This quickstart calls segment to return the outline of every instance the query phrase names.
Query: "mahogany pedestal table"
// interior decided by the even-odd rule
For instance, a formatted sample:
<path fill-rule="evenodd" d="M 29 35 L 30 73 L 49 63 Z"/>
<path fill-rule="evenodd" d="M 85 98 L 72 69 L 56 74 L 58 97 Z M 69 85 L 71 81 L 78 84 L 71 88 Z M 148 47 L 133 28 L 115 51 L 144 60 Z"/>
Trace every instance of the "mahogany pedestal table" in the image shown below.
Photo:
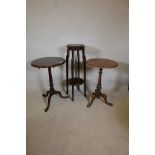
<path fill-rule="evenodd" d="M 68 98 L 68 96 L 62 96 L 61 92 L 60 91 L 56 91 L 54 88 L 53 80 L 52 75 L 51 69 L 53 66 L 53 68 L 57 66 L 59 66 L 65 63 L 65 59 L 58 57 L 44 57 L 42 58 L 37 59 L 33 61 L 32 61 L 31 65 L 34 67 L 36 67 L 40 69 L 41 68 L 48 68 L 49 80 L 50 91 L 49 89 L 46 93 L 47 94 L 41 94 L 45 97 L 49 96 L 48 97 L 48 104 L 46 108 L 45 107 L 45 112 L 47 112 L 50 106 L 50 101 L 52 96 L 56 94 L 60 95 L 61 98 Z"/>
<path fill-rule="evenodd" d="M 88 59 L 86 62 L 87 65 L 91 67 L 98 67 L 99 69 L 99 76 L 97 86 L 95 90 L 95 92 L 93 92 L 92 97 L 90 101 L 87 106 L 88 107 L 90 107 L 93 103 L 93 101 L 97 98 L 98 100 L 101 96 L 104 99 L 105 103 L 111 106 L 114 104 L 108 102 L 107 99 L 107 95 L 101 92 L 102 87 L 101 82 L 102 76 L 102 72 L 103 68 L 114 68 L 118 66 L 118 63 L 114 61 L 109 59 L 99 58 L 95 58 L 93 59 Z"/>

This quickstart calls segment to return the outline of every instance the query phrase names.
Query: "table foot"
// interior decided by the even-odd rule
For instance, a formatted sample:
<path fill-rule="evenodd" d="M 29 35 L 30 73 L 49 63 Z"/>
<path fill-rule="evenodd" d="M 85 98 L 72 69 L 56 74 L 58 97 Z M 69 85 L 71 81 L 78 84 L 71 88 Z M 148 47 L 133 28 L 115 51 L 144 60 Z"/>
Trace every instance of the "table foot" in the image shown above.
<path fill-rule="evenodd" d="M 42 94 L 43 97 L 47 97 L 50 92 L 51 91 L 47 91 L 46 94 Z"/>
<path fill-rule="evenodd" d="M 53 94 L 50 94 L 48 98 L 48 104 L 46 108 L 45 107 L 45 112 L 47 112 L 50 106 L 50 101 Z"/>
<path fill-rule="evenodd" d="M 92 97 L 90 103 L 88 103 L 87 108 L 89 108 L 93 103 L 96 98 L 99 99 L 101 97 L 102 97 L 107 105 L 112 106 L 113 104 L 108 102 L 107 99 L 107 95 L 103 93 L 95 91 L 96 92 L 92 94 Z"/>
<path fill-rule="evenodd" d="M 44 96 L 42 97 L 47 97 L 48 95 L 48 104 L 46 108 L 45 107 L 45 112 L 47 112 L 50 106 L 51 97 L 54 95 L 58 94 L 61 98 L 67 98 L 70 96 L 63 96 L 60 91 L 53 90 L 51 91 L 47 91 L 46 94 L 41 94 Z"/>
<path fill-rule="evenodd" d="M 90 103 L 88 103 L 87 108 L 91 106 L 96 97 L 95 93 L 93 93 L 92 96 Z"/>
<path fill-rule="evenodd" d="M 104 100 L 106 104 L 112 106 L 113 104 L 108 102 L 107 99 L 107 95 L 103 93 L 102 92 L 101 96 Z"/>
<path fill-rule="evenodd" d="M 69 96 L 63 96 L 61 92 L 59 91 L 55 91 L 54 94 L 58 94 L 61 98 L 69 98 Z"/>

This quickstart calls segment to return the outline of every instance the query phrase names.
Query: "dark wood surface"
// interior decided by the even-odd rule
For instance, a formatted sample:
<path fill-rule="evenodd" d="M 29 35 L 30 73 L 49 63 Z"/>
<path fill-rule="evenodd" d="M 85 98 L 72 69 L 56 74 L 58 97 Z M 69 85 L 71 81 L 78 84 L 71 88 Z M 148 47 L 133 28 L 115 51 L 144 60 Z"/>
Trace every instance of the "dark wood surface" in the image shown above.
<path fill-rule="evenodd" d="M 34 67 L 42 68 L 46 68 L 53 67 L 61 65 L 65 63 L 65 59 L 58 57 L 41 57 L 43 58 L 39 58 L 33 61 L 32 61 L 31 65 Z"/>
<path fill-rule="evenodd" d="M 99 99 L 100 97 L 104 99 L 105 103 L 111 106 L 114 104 L 108 102 L 107 99 L 107 95 L 101 92 L 102 86 L 101 79 L 102 81 L 102 70 L 104 69 L 100 68 L 99 70 L 99 74 L 98 81 L 95 91 L 96 92 L 93 92 L 91 100 L 88 104 L 87 107 L 90 107 L 93 103 L 96 98 Z"/>
<path fill-rule="evenodd" d="M 68 44 L 67 47 L 76 47 L 77 48 L 84 47 L 84 44 Z"/>
<path fill-rule="evenodd" d="M 79 52 L 84 51 L 85 46 L 82 44 L 68 44 L 67 47 L 68 50 L 74 50 Z"/>
<path fill-rule="evenodd" d="M 33 61 L 32 61 L 31 65 L 34 67 L 41 68 L 48 68 L 49 80 L 49 84 L 50 88 L 47 92 L 46 90 L 46 94 L 42 94 L 44 98 L 45 97 L 48 97 L 48 103 L 46 109 L 45 107 L 45 112 L 47 112 L 50 106 L 51 97 L 54 95 L 58 94 L 61 98 L 68 98 L 68 96 L 63 96 L 60 91 L 55 90 L 54 87 L 53 79 L 52 74 L 51 68 L 57 66 L 61 65 L 65 63 L 65 59 L 58 57 L 45 57 L 37 59 Z"/>
<path fill-rule="evenodd" d="M 113 68 L 118 66 L 118 63 L 114 61 L 109 59 L 99 58 L 95 58 L 93 59 L 88 59 L 86 62 L 87 65 L 90 66 L 95 67 L 99 67 L 99 73 L 98 82 L 96 87 L 95 92 L 92 93 L 92 96 L 90 101 L 87 106 L 88 107 L 90 107 L 93 103 L 96 98 L 99 99 L 100 97 L 104 99 L 105 103 L 111 106 L 114 104 L 108 102 L 107 99 L 107 95 L 101 92 L 102 86 L 102 81 L 101 83 L 102 77 L 103 68 Z"/>
<path fill-rule="evenodd" d="M 86 62 L 87 65 L 92 67 L 107 68 L 114 68 L 118 66 L 118 63 L 115 61 L 110 59 L 100 58 L 95 58 L 91 59 L 88 59 Z"/>
<path fill-rule="evenodd" d="M 51 97 L 54 95 L 58 94 L 61 98 L 68 98 L 68 96 L 63 96 L 60 91 L 55 90 L 53 80 L 51 69 L 51 67 L 49 67 L 48 70 L 49 78 L 49 82 L 50 90 L 47 91 L 46 94 L 42 94 L 43 97 L 47 97 L 48 95 L 48 104 L 46 108 L 45 107 L 45 112 L 47 112 L 50 106 Z"/>
<path fill-rule="evenodd" d="M 69 92 L 68 86 L 71 85 L 72 87 L 72 101 L 74 101 L 74 86 L 77 86 L 77 89 L 80 90 L 80 85 L 83 84 L 84 84 L 84 95 L 86 98 L 86 61 L 85 50 L 85 46 L 82 44 L 68 44 L 67 47 L 66 64 L 66 83 L 67 95 Z M 82 78 L 80 78 L 80 53 L 82 56 L 82 65 L 84 77 Z M 71 56 L 71 76 L 69 79 L 69 59 Z M 77 63 L 75 60 L 77 57 Z"/>

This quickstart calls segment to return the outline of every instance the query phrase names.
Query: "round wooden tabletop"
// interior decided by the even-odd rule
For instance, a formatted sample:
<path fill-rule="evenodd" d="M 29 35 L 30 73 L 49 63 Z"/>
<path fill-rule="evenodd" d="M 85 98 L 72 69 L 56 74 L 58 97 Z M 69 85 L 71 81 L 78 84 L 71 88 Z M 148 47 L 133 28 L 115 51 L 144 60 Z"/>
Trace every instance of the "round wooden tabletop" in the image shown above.
<path fill-rule="evenodd" d="M 88 59 L 86 62 L 87 65 L 92 67 L 107 68 L 114 68 L 118 66 L 118 63 L 114 61 L 109 59 L 99 58 L 95 58 L 91 59 Z"/>
<path fill-rule="evenodd" d="M 84 46 L 84 44 L 68 44 L 67 47 L 71 47 L 69 46 L 73 47 Z"/>
<path fill-rule="evenodd" d="M 65 59 L 58 57 L 41 57 L 43 58 L 39 58 L 33 61 L 32 61 L 31 65 L 34 67 L 42 68 L 46 68 L 53 67 L 61 65 L 65 63 Z"/>

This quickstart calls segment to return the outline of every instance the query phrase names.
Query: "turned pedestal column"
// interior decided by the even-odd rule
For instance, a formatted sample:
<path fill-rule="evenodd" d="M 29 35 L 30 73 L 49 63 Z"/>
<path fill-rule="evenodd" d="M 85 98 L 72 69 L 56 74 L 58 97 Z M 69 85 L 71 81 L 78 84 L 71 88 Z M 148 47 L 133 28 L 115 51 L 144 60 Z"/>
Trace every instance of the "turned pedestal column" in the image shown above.
<path fill-rule="evenodd" d="M 46 109 L 45 107 L 45 112 L 47 112 L 50 106 L 51 97 L 56 94 L 57 94 L 62 98 L 68 98 L 68 96 L 62 96 L 61 92 L 60 91 L 56 91 L 54 88 L 53 78 L 52 77 L 52 73 L 51 71 L 52 67 L 60 66 L 61 65 L 65 63 L 65 59 L 57 57 L 42 57 L 44 58 L 40 58 L 35 60 L 30 64 L 34 67 L 36 67 L 40 69 L 41 68 L 48 68 L 49 82 L 50 89 L 45 93 L 47 94 L 43 94 L 42 93 L 43 97 L 48 97 L 48 103 Z"/>
<path fill-rule="evenodd" d="M 100 97 L 104 99 L 105 103 L 111 106 L 114 104 L 108 102 L 107 99 L 107 95 L 101 92 L 102 86 L 102 76 L 103 68 L 113 68 L 118 66 L 118 63 L 112 60 L 108 59 L 98 58 L 93 58 L 95 59 L 91 59 L 87 60 L 86 64 L 89 66 L 94 67 L 98 67 L 99 69 L 99 73 L 98 82 L 96 87 L 95 92 L 92 93 L 92 96 L 90 101 L 87 106 L 88 107 L 90 107 L 93 103 L 96 98 L 99 99 Z"/>

